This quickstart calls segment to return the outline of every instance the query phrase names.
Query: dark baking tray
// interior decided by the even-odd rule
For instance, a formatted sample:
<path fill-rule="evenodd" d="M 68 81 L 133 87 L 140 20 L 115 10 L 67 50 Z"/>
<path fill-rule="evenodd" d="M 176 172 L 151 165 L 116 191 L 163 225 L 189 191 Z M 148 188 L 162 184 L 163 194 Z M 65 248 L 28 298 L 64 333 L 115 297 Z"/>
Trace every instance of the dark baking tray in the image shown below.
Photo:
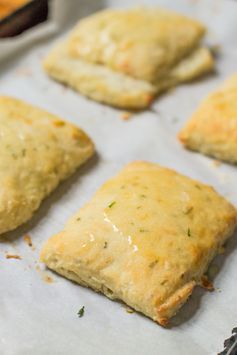
<path fill-rule="evenodd" d="M 18 35 L 27 29 L 36 25 L 46 20 L 48 16 L 48 6 L 49 0 L 32 0 L 18 9 L 14 12 L 0 21 L 0 38 L 9 37 Z"/>

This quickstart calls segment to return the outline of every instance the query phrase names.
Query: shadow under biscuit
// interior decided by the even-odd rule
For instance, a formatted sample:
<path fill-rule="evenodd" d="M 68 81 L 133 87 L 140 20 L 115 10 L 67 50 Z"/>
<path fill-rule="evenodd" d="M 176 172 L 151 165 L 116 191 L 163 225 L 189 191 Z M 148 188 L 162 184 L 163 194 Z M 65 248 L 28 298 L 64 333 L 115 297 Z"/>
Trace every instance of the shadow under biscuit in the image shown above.
<path fill-rule="evenodd" d="M 190 320 L 198 311 L 201 307 L 202 297 L 207 293 L 211 291 L 206 290 L 201 287 L 196 287 L 193 293 L 190 298 L 187 302 L 179 311 L 176 316 L 171 319 L 169 323 L 168 328 L 179 326 L 184 323 Z M 237 247 L 237 230 L 232 237 L 228 240 L 225 246 L 225 252 L 216 256 L 211 263 L 208 269 L 206 274 L 207 274 L 210 281 L 214 283 L 214 290 L 210 292 L 219 292 L 215 288 L 215 279 L 219 273 L 221 273 L 224 265 L 230 254 L 236 251 Z M 207 295 L 207 297 L 212 295 Z"/>

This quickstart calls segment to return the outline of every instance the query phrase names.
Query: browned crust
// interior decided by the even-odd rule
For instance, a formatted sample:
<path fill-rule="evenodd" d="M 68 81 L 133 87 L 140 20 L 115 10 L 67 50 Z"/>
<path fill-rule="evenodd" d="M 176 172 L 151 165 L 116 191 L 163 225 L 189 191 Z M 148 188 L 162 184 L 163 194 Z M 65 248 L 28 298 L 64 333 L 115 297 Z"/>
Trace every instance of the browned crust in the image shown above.
<path fill-rule="evenodd" d="M 157 308 L 157 315 L 156 319 L 162 326 L 166 326 L 168 322 L 169 318 L 170 318 L 175 315 L 181 306 L 187 301 L 189 297 L 192 293 L 194 288 L 196 285 L 196 281 L 192 280 L 184 285 L 184 286 L 180 288 L 173 294 L 161 305 Z"/>

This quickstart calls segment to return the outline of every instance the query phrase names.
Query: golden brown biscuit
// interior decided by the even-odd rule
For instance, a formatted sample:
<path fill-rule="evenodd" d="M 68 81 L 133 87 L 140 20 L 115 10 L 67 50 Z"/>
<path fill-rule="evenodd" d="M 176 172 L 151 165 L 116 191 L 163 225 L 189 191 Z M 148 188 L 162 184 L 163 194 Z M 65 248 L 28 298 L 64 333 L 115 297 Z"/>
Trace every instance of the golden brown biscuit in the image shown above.
<path fill-rule="evenodd" d="M 69 52 L 72 56 L 85 60 L 92 63 L 103 64 L 112 69 L 142 80 L 151 82 L 155 82 L 161 77 L 182 58 L 189 54 L 199 43 L 205 32 L 205 27 L 200 23 L 179 14 L 160 8 L 144 8 L 143 7 L 124 10 L 105 10 L 95 14 L 79 22 L 68 40 Z"/>
<path fill-rule="evenodd" d="M 82 285 L 91 287 L 95 290 L 103 293 L 111 299 L 119 299 L 163 325 L 174 315 L 191 294 L 195 286 L 201 282 L 201 277 L 207 269 L 209 264 L 227 238 L 231 236 L 236 225 L 236 212 L 235 208 L 208 186 L 155 164 L 144 162 L 134 162 L 125 167 L 118 175 L 107 182 L 102 186 L 89 203 L 84 206 L 66 225 L 63 231 L 49 239 L 41 253 L 41 259 L 48 267 L 62 275 Z"/>
<path fill-rule="evenodd" d="M 72 173 L 93 154 L 94 150 L 93 144 L 89 138 L 82 130 L 58 117 L 15 98 L 0 96 L 0 157 L 0 234 L 11 230 L 30 219 L 33 213 L 39 206 L 41 202 L 58 184 Z"/>
<path fill-rule="evenodd" d="M 211 94 L 202 102 L 200 106 L 179 134 L 179 138 L 186 147 L 231 163 L 237 163 L 237 73 L 228 79 L 217 91 Z"/>
<path fill-rule="evenodd" d="M 67 40 L 52 50 L 44 62 L 44 67 L 47 73 L 53 78 L 70 86 L 90 98 L 115 106 L 126 108 L 141 109 L 149 106 L 157 94 L 166 89 L 179 83 L 193 79 L 213 69 L 213 59 L 208 49 L 199 47 L 201 39 L 205 32 L 203 25 L 193 20 L 167 10 L 146 8 L 136 8 L 128 10 L 105 10 L 80 21 Z"/>

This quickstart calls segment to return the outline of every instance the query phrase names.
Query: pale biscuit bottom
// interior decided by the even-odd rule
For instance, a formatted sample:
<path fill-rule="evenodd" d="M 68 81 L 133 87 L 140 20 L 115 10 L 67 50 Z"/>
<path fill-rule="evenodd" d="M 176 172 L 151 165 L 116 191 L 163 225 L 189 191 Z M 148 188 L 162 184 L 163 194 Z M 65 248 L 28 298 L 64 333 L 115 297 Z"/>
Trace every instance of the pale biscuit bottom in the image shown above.
<path fill-rule="evenodd" d="M 94 100 L 118 107 L 132 109 L 143 109 L 149 106 L 156 96 L 163 91 L 180 83 L 192 80 L 212 70 L 214 63 L 211 54 L 207 48 L 198 48 L 180 62 L 170 71 L 168 75 L 155 84 L 143 80 L 139 80 L 118 72 L 116 72 L 105 66 L 90 63 L 80 59 L 71 57 L 68 53 L 67 42 L 60 44 L 53 49 L 44 61 L 44 68 L 49 75 L 54 79 L 67 85 L 84 95 Z"/>

